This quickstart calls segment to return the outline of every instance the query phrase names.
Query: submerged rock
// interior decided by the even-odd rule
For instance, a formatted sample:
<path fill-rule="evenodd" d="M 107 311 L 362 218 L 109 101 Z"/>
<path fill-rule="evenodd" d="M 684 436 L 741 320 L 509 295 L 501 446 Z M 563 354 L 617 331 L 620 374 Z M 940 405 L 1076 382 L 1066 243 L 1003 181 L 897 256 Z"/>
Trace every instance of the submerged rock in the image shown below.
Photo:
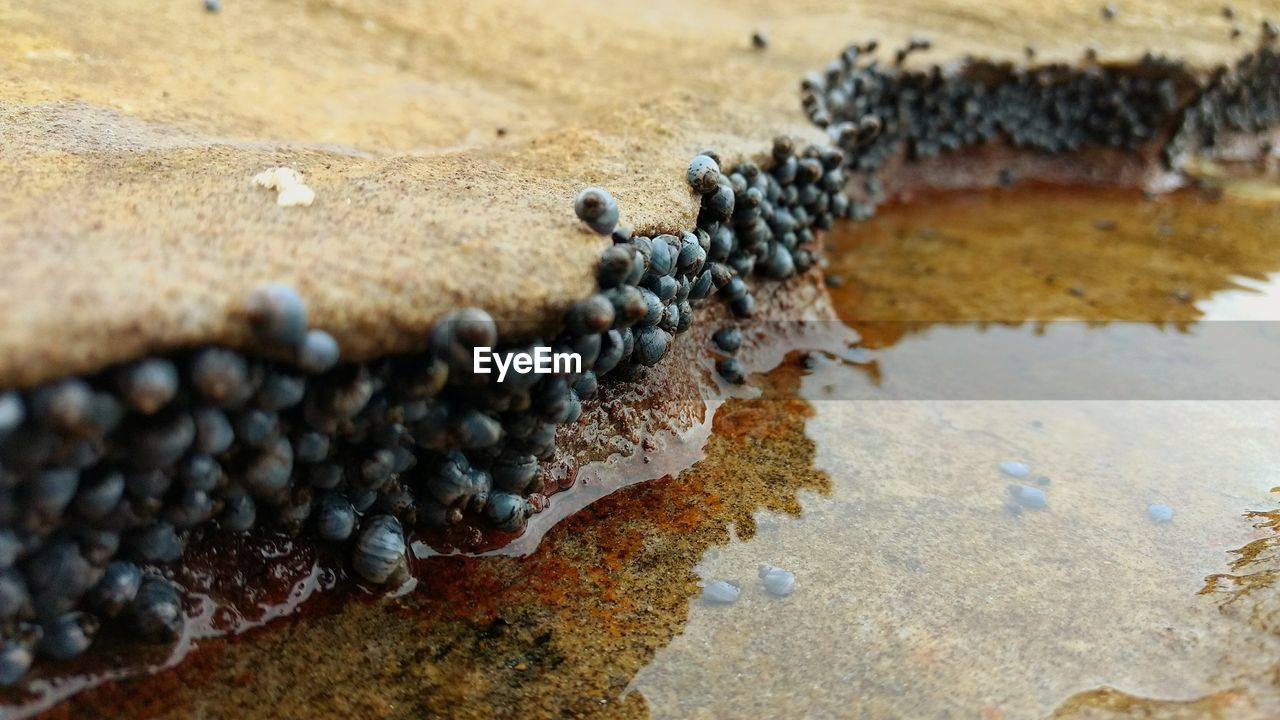
<path fill-rule="evenodd" d="M 1047 496 L 1043 489 L 1037 487 L 1025 485 L 1011 485 L 1008 490 L 1018 504 L 1029 509 L 1044 509 L 1047 505 Z"/>
<path fill-rule="evenodd" d="M 1031 471 L 1030 466 L 1025 462 L 1014 460 L 1007 460 L 1002 462 L 998 466 L 1001 472 L 1011 477 L 1018 478 L 1023 478 L 1028 476 Z"/>
<path fill-rule="evenodd" d="M 727 580 L 715 580 L 705 585 L 701 596 L 704 602 L 711 604 L 732 604 L 737 600 L 741 592 L 740 586 Z"/>
<path fill-rule="evenodd" d="M 1160 524 L 1171 522 L 1174 516 L 1174 510 L 1168 505 L 1158 503 L 1149 505 L 1147 509 L 1148 517 L 1153 521 Z"/>
<path fill-rule="evenodd" d="M 767 593 L 776 597 L 785 597 L 790 595 L 794 589 L 796 579 L 793 573 L 785 569 L 762 563 L 757 571 Z"/>

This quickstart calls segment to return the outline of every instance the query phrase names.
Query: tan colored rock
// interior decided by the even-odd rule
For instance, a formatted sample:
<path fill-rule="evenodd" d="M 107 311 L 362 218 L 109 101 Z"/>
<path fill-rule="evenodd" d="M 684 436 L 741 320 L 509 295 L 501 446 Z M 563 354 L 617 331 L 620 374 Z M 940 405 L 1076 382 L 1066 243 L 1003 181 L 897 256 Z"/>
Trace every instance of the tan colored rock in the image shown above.
<path fill-rule="evenodd" d="M 697 204 L 682 180 L 688 156 L 709 145 L 732 157 L 762 151 L 776 133 L 819 139 L 799 109 L 795 86 L 802 72 L 822 65 L 850 41 L 876 36 L 892 48 L 917 30 L 933 34 L 936 50 L 913 61 L 973 54 L 1016 59 L 1034 41 L 1039 62 L 1079 58 L 1086 43 L 1098 43 L 1103 60 L 1135 57 L 1149 47 L 1206 66 L 1232 58 L 1249 46 L 1265 2 L 1235 3 L 1246 37 L 1234 41 L 1216 2 L 1126 2 L 1114 21 L 1103 23 L 1096 4 L 911 0 L 889 3 L 787 2 L 505 2 L 385 3 L 365 0 L 228 3 L 215 15 L 194 0 L 174 0 L 144 9 L 124 0 L 96 2 L 0 0 L 0 80 L 5 90 L 0 105 L 0 208 L 0 386 L 26 385 L 150 352 L 210 342 L 244 346 L 250 337 L 236 311 L 247 292 L 264 281 L 291 282 L 309 300 L 313 323 L 336 334 L 348 360 L 423 346 L 426 328 L 448 308 L 477 304 L 505 321 L 542 321 L 591 288 L 593 264 L 604 241 L 583 229 L 571 211 L 575 190 L 590 183 L 608 187 L 622 206 L 623 222 L 651 231 L 691 226 Z M 305 211 L 284 210 L 244 180 L 276 164 L 301 171 L 318 197 Z M 767 51 L 750 47 L 757 28 L 770 34 Z"/>

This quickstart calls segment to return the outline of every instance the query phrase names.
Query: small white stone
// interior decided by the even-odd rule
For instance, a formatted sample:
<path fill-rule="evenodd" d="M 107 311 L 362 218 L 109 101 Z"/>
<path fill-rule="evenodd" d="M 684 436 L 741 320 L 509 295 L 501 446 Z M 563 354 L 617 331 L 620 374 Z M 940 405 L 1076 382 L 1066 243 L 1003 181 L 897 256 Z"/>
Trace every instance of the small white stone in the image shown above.
<path fill-rule="evenodd" d="M 295 185 L 286 188 L 280 191 L 277 200 L 277 204 L 282 207 L 305 206 L 309 206 L 313 203 L 315 196 L 314 190 L 305 185 Z"/>
<path fill-rule="evenodd" d="M 283 185 L 302 181 L 300 176 L 295 169 L 281 166 L 268 169 L 255 175 L 253 181 L 255 185 L 268 189 L 279 190 Z"/>
<path fill-rule="evenodd" d="M 758 573 L 767 592 L 777 597 L 785 597 L 791 594 L 795 585 L 795 575 L 785 569 L 765 564 L 761 564 Z"/>
<path fill-rule="evenodd" d="M 718 604 L 730 604 L 736 601 L 741 593 L 740 589 L 736 584 L 723 580 L 717 580 L 709 583 L 704 586 L 702 594 L 703 600 L 709 603 Z"/>
<path fill-rule="evenodd" d="M 1009 476 L 1016 478 L 1023 478 L 1029 475 L 1031 470 L 1028 464 L 1022 461 L 1010 460 L 1000 462 L 999 468 L 1002 472 Z"/>
<path fill-rule="evenodd" d="M 315 198 L 315 191 L 306 185 L 300 173 L 291 168 L 282 166 L 269 169 L 254 176 L 253 181 L 255 185 L 268 189 L 273 189 L 277 191 L 277 204 L 282 207 L 310 206 Z"/>
<path fill-rule="evenodd" d="M 1025 507 L 1033 509 L 1044 509 L 1047 505 L 1047 495 L 1041 488 L 1023 485 L 1011 485 L 1009 489 L 1011 493 L 1019 504 Z"/>

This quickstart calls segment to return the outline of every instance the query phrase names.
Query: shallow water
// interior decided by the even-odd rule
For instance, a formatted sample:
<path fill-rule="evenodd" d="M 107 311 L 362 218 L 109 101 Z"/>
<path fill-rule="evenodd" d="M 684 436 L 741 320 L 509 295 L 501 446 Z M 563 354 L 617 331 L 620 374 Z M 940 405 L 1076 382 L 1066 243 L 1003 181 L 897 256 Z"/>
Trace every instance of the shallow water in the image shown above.
<path fill-rule="evenodd" d="M 1229 570 L 1230 552 L 1274 534 L 1244 513 L 1274 507 L 1280 469 L 1280 403 L 1273 401 L 1280 336 L 1272 325 L 1280 294 L 1275 278 L 1250 280 L 1276 268 L 1277 250 L 1261 243 L 1273 235 L 1275 208 L 1231 200 L 1212 205 L 1190 196 L 1153 202 L 1031 189 L 1008 196 L 942 197 L 885 215 L 834 240 L 832 272 L 844 274 L 836 311 L 876 349 L 850 363 L 834 355 L 806 376 L 799 392 L 814 408 L 805 430 L 816 446 L 814 465 L 832 478 L 830 494 L 802 493 L 800 516 L 757 515 L 758 533 L 705 552 L 696 568 L 701 578 L 741 581 L 743 596 L 731 608 L 692 601 L 687 626 L 630 684 L 655 717 L 1037 717 L 1121 707 L 1122 713 L 1280 715 L 1280 624 L 1275 616 L 1220 610 L 1226 587 L 1205 579 Z M 795 593 L 782 600 L 766 595 L 754 569 L 762 562 L 789 568 L 797 577 Z M 1036 486 L 1048 500 L 1043 510 L 1015 501 L 1010 485 Z M 1087 320 L 1160 320 L 1179 325 L 1068 322 L 1010 323 L 1060 317 Z M 1175 516 L 1165 524 L 1148 515 L 1149 504 L 1168 504 Z M 1000 470 L 1010 460 L 1030 466 L 1025 479 Z"/>
<path fill-rule="evenodd" d="M 1076 693 L 1107 685 L 1146 698 L 1181 701 L 1260 682 L 1280 658 L 1280 639 L 1218 612 L 1214 598 L 1198 596 L 1208 575 L 1225 570 L 1227 552 L 1259 537 L 1242 512 L 1268 506 L 1280 459 L 1275 440 L 1280 405 L 1207 402 L 841 402 L 820 402 L 806 429 L 817 445 L 816 465 L 833 477 L 831 495 L 802 495 L 800 518 L 761 516 L 756 537 L 707 552 L 697 566 L 702 578 L 743 580 L 743 599 L 729 609 L 693 603 L 685 630 L 632 683 L 659 717 L 767 715 L 972 717 L 993 708 L 1008 717 L 1040 717 Z M 754 576 L 759 562 L 782 566 L 797 574 L 797 589 L 784 601 L 768 597 Z M 1044 475 L 1047 509 L 1012 511 L 1011 482 L 1034 484 Z M 1032 475 L 1024 481 L 1011 480 L 997 466 L 1011 457 L 1029 463 Z M 1167 503 L 1176 512 L 1172 523 L 1156 524 L 1146 513 L 1151 503 Z M 1273 714 L 1280 688 L 1258 689 Z"/>
<path fill-rule="evenodd" d="M 350 716 L 965 717 L 1266 717 L 1280 714 L 1280 612 L 1273 583 L 1278 522 L 1245 513 L 1275 509 L 1280 402 L 1268 399 L 1280 384 L 1280 334 L 1268 323 L 1279 298 L 1280 247 L 1272 239 L 1280 204 L 1227 192 L 1216 204 L 1188 194 L 1148 202 L 1137 195 L 1030 189 L 994 194 L 920 198 L 830 238 L 831 273 L 844 279 L 832 293 L 843 322 L 812 328 L 786 360 L 729 397 L 714 399 L 710 433 L 694 432 L 667 448 L 693 467 L 613 492 L 514 547 L 515 556 L 427 556 L 416 563 L 417 588 L 391 599 L 349 591 L 318 593 L 293 620 L 271 622 L 236 639 L 204 639 L 182 664 L 145 680 L 110 682 L 76 697 L 62 709 L 78 716 Z M 756 570 L 764 562 L 795 573 L 795 590 L 783 599 L 767 594 Z M 705 604 L 699 583 L 732 580 L 743 589 L 733 604 Z M 1046 508 L 1013 498 L 1008 486 L 1024 483 L 1045 493 Z M 552 496 L 547 518 L 581 504 L 571 496 Z M 1153 521 L 1148 505 L 1172 507 L 1172 522 Z M 999 469 L 1008 460 L 1030 466 L 1022 479 Z M 314 564 L 293 568 L 304 585 Z"/>

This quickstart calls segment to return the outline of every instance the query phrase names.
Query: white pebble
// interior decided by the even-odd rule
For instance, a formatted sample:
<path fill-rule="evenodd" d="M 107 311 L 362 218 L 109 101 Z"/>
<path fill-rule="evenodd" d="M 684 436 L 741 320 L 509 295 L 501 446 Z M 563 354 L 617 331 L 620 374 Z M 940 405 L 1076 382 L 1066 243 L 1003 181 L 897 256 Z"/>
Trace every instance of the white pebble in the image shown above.
<path fill-rule="evenodd" d="M 305 206 L 310 206 L 315 198 L 315 193 L 303 180 L 302 175 L 292 168 L 282 166 L 269 169 L 254 176 L 253 181 L 255 185 L 268 189 L 273 189 L 277 191 L 277 204 L 282 207 Z"/>
<path fill-rule="evenodd" d="M 1031 470 L 1028 464 L 1021 461 L 1009 460 L 999 463 L 999 469 L 1005 474 L 1015 478 L 1023 478 L 1029 475 Z"/>
<path fill-rule="evenodd" d="M 795 583 L 795 575 L 785 569 L 765 564 L 761 564 L 758 573 L 767 592 L 777 597 L 786 597 L 793 591 Z"/>
<path fill-rule="evenodd" d="M 1011 485 L 1009 489 L 1016 501 L 1022 506 L 1033 509 L 1044 509 L 1047 505 L 1047 495 L 1041 488 L 1023 485 Z"/>
<path fill-rule="evenodd" d="M 702 597 L 705 602 L 716 604 L 730 604 L 736 601 L 740 593 L 740 589 L 736 584 L 723 580 L 716 580 L 705 585 L 703 589 Z"/>

